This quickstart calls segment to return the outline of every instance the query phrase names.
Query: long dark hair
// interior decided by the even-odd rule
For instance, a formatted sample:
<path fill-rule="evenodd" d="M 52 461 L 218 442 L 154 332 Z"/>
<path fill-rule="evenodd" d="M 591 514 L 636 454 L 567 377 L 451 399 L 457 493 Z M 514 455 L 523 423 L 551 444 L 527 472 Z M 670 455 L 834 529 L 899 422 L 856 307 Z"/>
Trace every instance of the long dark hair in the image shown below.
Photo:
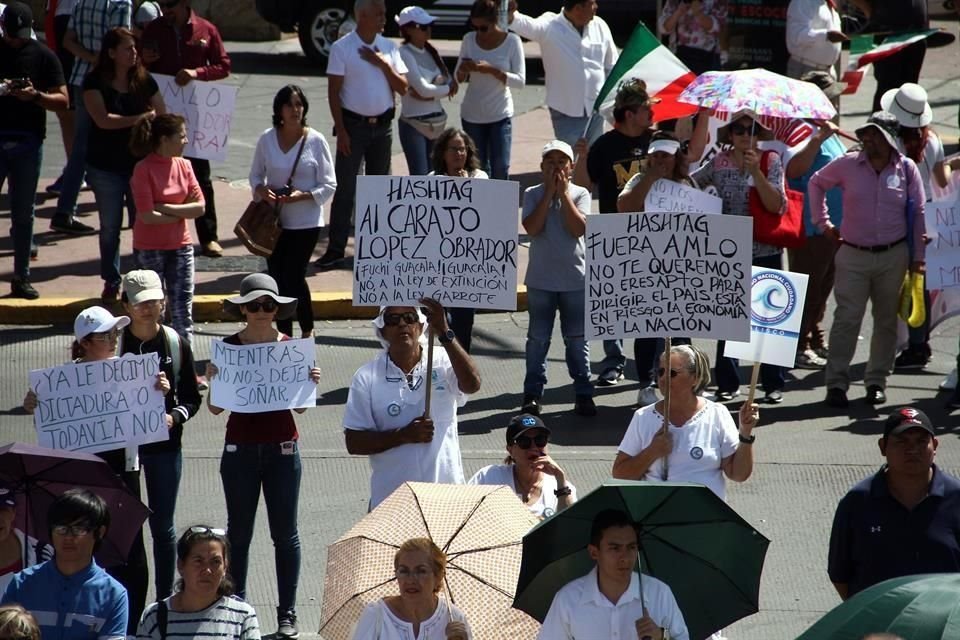
<path fill-rule="evenodd" d="M 424 42 L 424 49 L 431 57 L 443 75 L 449 78 L 450 74 L 448 69 L 442 58 L 436 48 L 428 40 Z M 410 42 L 409 33 L 410 25 L 413 23 L 408 23 L 400 28 L 403 43 L 406 44 Z"/>
<path fill-rule="evenodd" d="M 220 597 L 232 595 L 234 591 L 234 586 L 229 573 L 229 560 L 230 550 L 228 538 L 220 531 L 205 525 L 199 525 L 188 528 L 179 539 L 177 543 L 177 561 L 185 562 L 196 544 L 204 542 L 217 542 L 221 544 L 227 570 L 217 589 L 217 595 Z M 184 583 L 182 577 L 177 580 L 175 587 L 175 591 L 183 591 Z"/>
<path fill-rule="evenodd" d="M 137 157 L 143 157 L 152 152 L 156 151 L 160 144 L 162 138 L 178 134 L 185 121 L 183 117 L 177 114 L 161 114 L 151 119 L 143 118 L 132 129 L 128 146 L 132 154 Z"/>
<path fill-rule="evenodd" d="M 914 128 L 914 127 L 899 126 L 899 136 L 903 143 L 906 156 L 919 165 L 923 160 L 925 152 L 925 148 L 931 134 L 930 128 L 926 126 Z"/>
<path fill-rule="evenodd" d="M 274 97 L 273 104 L 273 108 L 272 123 L 275 128 L 279 128 L 282 124 L 282 106 L 290 104 L 293 94 L 298 96 L 302 104 L 303 108 L 301 119 L 301 125 L 305 127 L 307 123 L 306 117 L 309 110 L 309 102 L 305 93 L 300 86 L 293 84 L 288 84 L 281 88 Z"/>
<path fill-rule="evenodd" d="M 116 71 L 116 65 L 109 52 L 116 49 L 127 37 L 136 44 L 136 38 L 131 30 L 121 27 L 114 27 L 107 31 L 102 38 L 101 47 L 97 62 L 90 73 L 95 74 L 102 85 L 109 86 L 113 81 Z M 142 107 L 145 112 L 152 96 L 146 94 L 149 76 L 138 55 L 135 63 L 127 73 L 127 78 L 129 85 L 129 93 L 142 101 Z"/>
<path fill-rule="evenodd" d="M 480 168 L 480 162 L 477 149 L 475 144 L 471 137 L 465 131 L 455 128 L 448 128 L 438 137 L 434 144 L 432 159 L 433 167 L 435 175 L 447 175 L 447 171 L 445 159 L 445 154 L 448 146 L 452 138 L 458 136 L 463 139 L 467 150 L 467 156 L 464 168 L 469 174 Z"/>

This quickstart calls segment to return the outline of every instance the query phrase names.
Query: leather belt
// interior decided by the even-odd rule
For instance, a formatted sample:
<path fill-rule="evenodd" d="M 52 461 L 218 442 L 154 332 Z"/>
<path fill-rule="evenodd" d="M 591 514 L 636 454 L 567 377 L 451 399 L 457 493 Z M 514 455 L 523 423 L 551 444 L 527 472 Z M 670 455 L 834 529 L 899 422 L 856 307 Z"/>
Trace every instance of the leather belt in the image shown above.
<path fill-rule="evenodd" d="M 357 122 L 361 122 L 368 125 L 375 126 L 389 122 L 393 120 L 395 112 L 394 108 L 389 109 L 381 114 L 373 116 L 366 116 L 352 111 L 342 107 L 342 113 L 345 118 Z"/>
<path fill-rule="evenodd" d="M 854 244 L 845 240 L 842 241 L 842 243 L 858 250 L 876 253 L 884 252 L 906 241 L 906 237 L 889 244 L 869 246 L 862 246 Z"/>

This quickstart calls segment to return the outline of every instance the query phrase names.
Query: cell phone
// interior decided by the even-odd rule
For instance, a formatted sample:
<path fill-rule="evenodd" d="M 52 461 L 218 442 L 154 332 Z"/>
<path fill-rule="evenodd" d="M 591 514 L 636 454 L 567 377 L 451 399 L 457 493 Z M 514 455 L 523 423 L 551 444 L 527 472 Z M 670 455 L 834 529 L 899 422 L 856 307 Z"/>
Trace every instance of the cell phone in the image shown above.
<path fill-rule="evenodd" d="M 19 90 L 24 89 L 30 86 L 30 82 L 29 78 L 13 78 L 6 81 L 7 85 L 10 90 Z"/>

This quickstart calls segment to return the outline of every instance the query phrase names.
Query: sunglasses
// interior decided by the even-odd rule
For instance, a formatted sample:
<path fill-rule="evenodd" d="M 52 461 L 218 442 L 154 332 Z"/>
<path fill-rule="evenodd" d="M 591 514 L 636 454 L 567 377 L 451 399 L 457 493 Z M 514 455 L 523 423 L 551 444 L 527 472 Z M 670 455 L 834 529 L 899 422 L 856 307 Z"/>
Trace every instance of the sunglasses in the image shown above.
<path fill-rule="evenodd" d="M 116 342 L 119 337 L 119 331 L 115 329 L 108 332 L 103 332 L 93 333 L 88 336 L 90 340 L 101 342 Z"/>
<path fill-rule="evenodd" d="M 419 318 L 417 314 L 413 312 L 406 312 L 402 313 L 395 313 L 385 314 L 383 318 L 384 324 L 387 326 L 397 326 L 401 324 L 401 321 L 408 325 L 419 324 Z"/>
<path fill-rule="evenodd" d="M 93 529 L 87 525 L 60 525 L 53 527 L 52 532 L 60 536 L 79 537 L 83 537 L 89 535 Z"/>
<path fill-rule="evenodd" d="M 278 304 L 272 300 L 268 300 L 263 302 L 256 301 L 247 303 L 242 306 L 249 312 L 256 313 L 261 311 L 268 313 L 272 313 L 278 309 Z"/>
<path fill-rule="evenodd" d="M 430 31 L 430 29 L 431 25 L 427 24 L 417 24 L 416 22 L 412 22 L 411 21 L 410 26 L 421 31 Z"/>
<path fill-rule="evenodd" d="M 751 132 L 752 126 L 745 126 L 738 123 L 734 123 L 729 126 L 730 134 L 737 135 L 742 135 L 747 134 Z"/>
<path fill-rule="evenodd" d="M 194 534 L 210 534 L 215 536 L 222 537 L 226 535 L 226 530 L 219 528 L 213 528 L 206 526 L 198 525 L 196 526 L 191 526 L 188 530 L 189 533 Z"/>
<path fill-rule="evenodd" d="M 549 440 L 547 434 L 541 433 L 533 437 L 525 435 L 521 435 L 514 439 L 513 443 L 517 446 L 524 450 L 528 449 L 534 444 L 541 449 L 547 445 Z"/>
<path fill-rule="evenodd" d="M 657 369 L 657 378 L 662 377 L 666 374 L 667 370 L 666 368 L 661 367 Z M 674 378 L 682 372 L 678 370 L 674 370 L 670 369 L 669 372 L 671 378 Z"/>

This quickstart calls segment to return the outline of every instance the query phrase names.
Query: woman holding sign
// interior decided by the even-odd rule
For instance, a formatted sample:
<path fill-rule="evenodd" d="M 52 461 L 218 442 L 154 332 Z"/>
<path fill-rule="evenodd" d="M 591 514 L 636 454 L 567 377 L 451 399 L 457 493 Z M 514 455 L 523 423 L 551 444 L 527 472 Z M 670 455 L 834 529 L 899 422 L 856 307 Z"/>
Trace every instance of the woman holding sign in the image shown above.
<path fill-rule="evenodd" d="M 783 214 L 786 210 L 786 200 L 783 168 L 779 154 L 771 152 L 763 152 L 757 147 L 760 140 L 773 140 L 773 132 L 762 124 L 752 110 L 742 110 L 732 115 L 728 124 L 717 130 L 718 143 L 732 145 L 729 149 L 719 153 L 693 174 L 693 178 L 701 188 L 713 185 L 723 201 L 723 215 L 750 216 L 750 191 L 755 188 L 762 206 L 771 213 Z M 723 357 L 724 341 L 718 341 L 716 372 L 717 391 L 715 397 L 719 401 L 728 401 L 739 394 L 739 363 L 735 359 Z M 765 402 L 775 404 L 783 402 L 784 370 L 779 366 L 762 364 L 759 373 Z M 754 241 L 752 254 L 754 266 L 782 269 L 782 248 Z"/>
<path fill-rule="evenodd" d="M 228 518 L 228 538 L 232 554 L 231 571 L 239 598 L 245 598 L 250 546 L 261 489 L 266 506 L 271 537 L 275 547 L 279 603 L 277 614 L 279 628 L 276 638 L 297 637 L 296 594 L 301 562 L 301 553 L 297 522 L 299 491 L 302 468 L 298 446 L 298 430 L 290 409 L 255 413 L 231 412 L 226 425 L 225 445 L 220 467 Z M 290 337 L 274 328 L 274 321 L 288 319 L 294 315 L 297 304 L 296 298 L 280 296 L 276 282 L 271 276 L 259 273 L 246 276 L 240 284 L 240 295 L 224 300 L 224 310 L 245 321 L 244 329 L 224 339 L 225 344 L 248 345 L 288 341 Z M 211 362 L 205 372 L 212 385 L 219 370 Z M 207 396 L 208 409 L 216 416 L 224 410 L 212 404 L 212 393 Z M 309 370 L 309 378 L 316 384 L 320 378 L 320 369 L 314 367 Z M 306 409 L 294 409 L 300 414 Z"/>

